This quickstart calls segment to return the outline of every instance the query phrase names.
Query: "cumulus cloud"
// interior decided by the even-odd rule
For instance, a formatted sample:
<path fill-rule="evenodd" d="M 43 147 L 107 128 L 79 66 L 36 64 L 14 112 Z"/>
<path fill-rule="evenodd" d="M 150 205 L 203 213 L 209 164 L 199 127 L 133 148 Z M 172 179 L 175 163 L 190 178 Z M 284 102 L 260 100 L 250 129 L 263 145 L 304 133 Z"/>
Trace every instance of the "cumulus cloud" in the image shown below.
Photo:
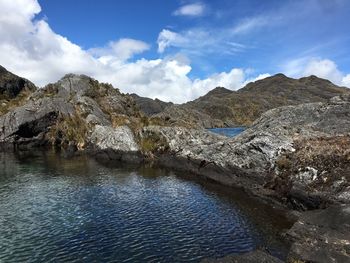
<path fill-rule="evenodd" d="M 130 60 L 135 54 L 139 54 L 149 49 L 149 45 L 141 41 L 132 39 L 122 39 L 111 42 L 104 47 L 85 50 L 52 30 L 47 21 L 35 17 L 41 10 L 37 0 L 14 0 L 8 1 L 0 0 L 0 64 L 15 73 L 31 80 L 36 84 L 40 86 L 56 81 L 65 74 L 69 73 L 86 74 L 102 81 L 111 83 L 116 87 L 120 88 L 123 92 L 136 93 L 140 95 L 179 103 L 194 99 L 206 93 L 217 86 L 223 86 L 233 89 L 239 89 L 244 83 L 247 75 L 243 69 L 237 69 L 212 75 L 205 79 L 197 79 L 193 80 L 188 76 L 192 69 L 188 58 L 180 54 L 175 56 L 152 60 L 142 59 L 134 61 Z M 185 45 L 186 39 L 172 32 L 163 31 L 163 37 L 158 41 L 163 43 L 160 47 L 160 52 L 170 44 Z M 187 37 L 198 34 L 192 31 Z M 199 38 L 206 38 L 203 31 L 203 35 L 199 34 Z"/>
<path fill-rule="evenodd" d="M 343 85 L 350 88 L 350 74 L 347 74 L 347 75 L 343 77 L 342 81 Z"/>
<path fill-rule="evenodd" d="M 305 58 L 300 58 L 292 60 L 286 63 L 283 67 L 283 71 L 288 75 L 294 77 L 298 77 L 314 75 L 321 78 L 329 79 L 334 83 L 338 85 L 345 86 L 350 88 L 350 74 L 346 75 L 338 69 L 338 67 L 334 61 L 327 59 L 315 58 L 303 57 Z"/>
<path fill-rule="evenodd" d="M 173 12 L 173 15 L 178 16 L 199 16 L 203 15 L 205 10 L 205 6 L 204 4 L 199 2 L 199 3 L 190 4 L 182 6 L 178 9 Z"/>
<path fill-rule="evenodd" d="M 105 47 L 99 48 L 95 48 L 88 50 L 94 55 L 100 57 L 111 57 L 124 61 L 129 59 L 133 57 L 134 55 L 139 54 L 149 49 L 150 47 L 148 44 L 142 41 L 131 39 L 124 38 L 117 41 L 112 41 Z"/>

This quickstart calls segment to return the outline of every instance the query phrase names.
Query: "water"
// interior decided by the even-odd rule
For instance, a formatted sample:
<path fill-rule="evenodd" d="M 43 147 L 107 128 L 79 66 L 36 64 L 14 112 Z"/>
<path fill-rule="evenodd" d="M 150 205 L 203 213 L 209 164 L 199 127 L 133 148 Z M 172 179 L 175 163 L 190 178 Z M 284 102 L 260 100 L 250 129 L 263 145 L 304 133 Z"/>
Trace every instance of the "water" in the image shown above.
<path fill-rule="evenodd" d="M 223 135 L 229 137 L 234 137 L 236 136 L 245 130 L 245 128 L 243 127 L 237 127 L 235 128 L 216 128 L 208 129 L 209 131 Z"/>
<path fill-rule="evenodd" d="M 52 153 L 14 154 L 0 154 L 0 262 L 198 262 L 203 258 L 224 256 L 229 254 L 247 252 L 259 247 L 265 247 L 276 255 L 283 256 L 286 246 L 277 239 L 277 233 L 289 225 L 284 218 L 267 207 L 260 206 L 240 192 L 211 183 L 203 184 L 185 175 L 179 176 L 170 171 L 144 167 L 106 166 L 86 157 L 76 157 L 68 159 Z"/>

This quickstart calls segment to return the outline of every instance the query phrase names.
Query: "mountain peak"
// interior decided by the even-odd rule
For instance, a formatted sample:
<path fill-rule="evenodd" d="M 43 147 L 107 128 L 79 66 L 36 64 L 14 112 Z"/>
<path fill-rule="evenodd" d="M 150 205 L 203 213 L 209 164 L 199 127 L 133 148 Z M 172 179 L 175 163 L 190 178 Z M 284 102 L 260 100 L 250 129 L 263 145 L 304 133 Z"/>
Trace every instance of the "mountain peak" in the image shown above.
<path fill-rule="evenodd" d="M 207 93 L 206 95 L 215 96 L 220 95 L 231 94 L 233 91 L 223 87 L 217 87 Z"/>

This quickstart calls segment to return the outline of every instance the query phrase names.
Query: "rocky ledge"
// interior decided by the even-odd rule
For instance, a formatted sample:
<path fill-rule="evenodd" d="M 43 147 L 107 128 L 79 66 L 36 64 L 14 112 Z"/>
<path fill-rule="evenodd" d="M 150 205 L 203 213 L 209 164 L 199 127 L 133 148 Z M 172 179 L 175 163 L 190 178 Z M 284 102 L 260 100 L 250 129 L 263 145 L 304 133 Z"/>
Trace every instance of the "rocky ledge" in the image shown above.
<path fill-rule="evenodd" d="M 202 129 L 190 129 L 182 127 L 168 127 L 143 115 L 131 97 L 121 93 L 110 85 L 101 83 L 86 76 L 69 74 L 60 80 L 41 89 L 25 89 L 25 96 L 21 97 L 20 103 L 7 107 L 0 116 L 0 143 L 4 148 L 13 147 L 21 149 L 36 147 L 54 147 L 74 153 L 85 152 L 110 161 L 148 162 L 191 172 L 198 175 L 224 184 L 243 187 L 247 192 L 273 204 L 301 211 L 310 210 L 314 211 L 302 212 L 299 220 L 286 235 L 293 243 L 289 258 L 293 260 L 310 260 L 315 256 L 317 262 L 335 262 L 334 259 L 350 259 L 350 253 L 348 247 L 350 240 L 347 223 L 350 192 L 349 176 L 350 172 L 350 96 L 345 94 L 331 99 L 326 102 L 302 104 L 277 108 L 264 113 L 251 127 L 235 138 L 229 138 L 214 134 Z M 344 222 L 340 228 L 334 225 L 342 223 L 333 220 L 329 213 L 336 214 L 338 218 Z M 306 249 L 306 244 L 313 245 L 312 249 Z M 326 208 L 331 210 L 314 210 Z"/>

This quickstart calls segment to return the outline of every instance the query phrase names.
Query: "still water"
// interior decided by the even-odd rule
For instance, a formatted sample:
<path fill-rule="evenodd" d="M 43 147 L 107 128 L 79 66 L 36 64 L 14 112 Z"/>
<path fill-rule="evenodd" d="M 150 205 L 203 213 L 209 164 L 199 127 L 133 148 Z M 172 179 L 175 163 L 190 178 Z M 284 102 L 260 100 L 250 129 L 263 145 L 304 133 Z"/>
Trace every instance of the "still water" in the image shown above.
<path fill-rule="evenodd" d="M 262 247 L 283 258 L 286 246 L 278 240 L 278 233 L 290 224 L 278 213 L 251 200 L 243 193 L 211 183 L 203 183 L 190 176 L 156 168 L 113 165 L 106 166 L 86 157 L 65 158 L 57 154 L 36 152 L 16 154 L 4 153 L 0 155 L 0 262 L 198 262 L 203 258 L 223 256 L 234 253 L 241 253 Z"/>
<path fill-rule="evenodd" d="M 246 128 L 242 127 L 237 127 L 233 128 L 214 128 L 208 129 L 209 131 L 223 135 L 229 137 L 234 137 L 243 132 Z"/>

